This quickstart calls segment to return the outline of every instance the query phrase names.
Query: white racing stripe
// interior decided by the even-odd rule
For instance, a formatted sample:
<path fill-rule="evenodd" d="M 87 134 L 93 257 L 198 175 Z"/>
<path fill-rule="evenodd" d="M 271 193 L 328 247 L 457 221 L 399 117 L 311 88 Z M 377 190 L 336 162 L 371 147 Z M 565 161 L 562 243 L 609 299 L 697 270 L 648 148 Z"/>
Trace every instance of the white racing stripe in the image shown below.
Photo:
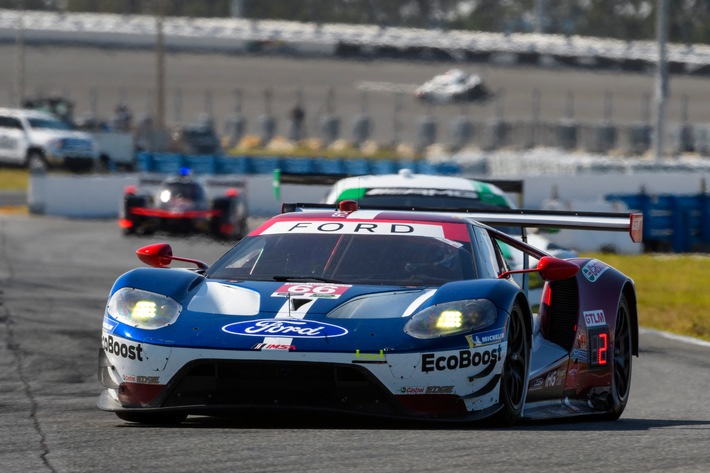
<path fill-rule="evenodd" d="M 313 299 L 299 307 L 298 309 L 294 310 L 291 309 L 291 299 L 289 296 L 275 317 L 277 319 L 296 319 L 300 320 L 304 319 L 308 311 L 317 299 Z M 285 345 L 291 345 L 294 338 L 278 337 L 265 337 L 263 341 L 264 344 Z"/>

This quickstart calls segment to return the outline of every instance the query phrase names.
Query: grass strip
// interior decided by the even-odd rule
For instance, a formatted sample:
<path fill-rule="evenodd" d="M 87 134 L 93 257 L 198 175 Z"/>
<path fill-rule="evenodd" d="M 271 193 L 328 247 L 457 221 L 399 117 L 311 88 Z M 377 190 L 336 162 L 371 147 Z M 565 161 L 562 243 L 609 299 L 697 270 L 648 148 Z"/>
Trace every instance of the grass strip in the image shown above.
<path fill-rule="evenodd" d="M 650 254 L 628 255 L 594 253 L 584 255 L 596 258 L 616 268 L 634 280 L 637 292 L 640 326 L 662 330 L 710 341 L 710 292 L 706 289 L 710 280 L 710 255 L 702 254 Z"/>

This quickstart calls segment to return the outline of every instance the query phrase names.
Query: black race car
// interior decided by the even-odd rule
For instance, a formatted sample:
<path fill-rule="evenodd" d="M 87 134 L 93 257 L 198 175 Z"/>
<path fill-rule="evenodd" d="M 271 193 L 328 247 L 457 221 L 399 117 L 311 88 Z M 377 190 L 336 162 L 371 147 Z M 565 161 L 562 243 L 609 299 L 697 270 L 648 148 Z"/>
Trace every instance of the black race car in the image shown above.
<path fill-rule="evenodd" d="M 217 238 L 233 240 L 242 238 L 248 231 L 245 187 L 243 182 L 211 179 L 202 181 L 189 175 L 189 171 L 184 170 L 177 176 L 172 176 L 164 179 L 142 178 L 140 187 L 127 185 L 123 198 L 123 203 L 118 223 L 125 235 L 144 234 L 151 234 L 157 231 L 175 234 L 206 234 Z"/>

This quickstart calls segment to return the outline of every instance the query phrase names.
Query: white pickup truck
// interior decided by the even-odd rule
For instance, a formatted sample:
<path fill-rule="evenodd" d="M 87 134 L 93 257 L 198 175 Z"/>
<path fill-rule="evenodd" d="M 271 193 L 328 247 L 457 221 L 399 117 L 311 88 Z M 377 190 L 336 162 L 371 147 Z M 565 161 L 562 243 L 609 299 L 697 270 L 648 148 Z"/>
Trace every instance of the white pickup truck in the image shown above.
<path fill-rule="evenodd" d="M 73 130 L 65 123 L 49 113 L 26 109 L 0 108 L 0 162 L 25 166 L 31 169 L 43 169 L 49 167 L 59 167 L 74 171 L 89 171 L 95 169 L 99 161 L 99 148 L 95 139 L 85 132 Z"/>

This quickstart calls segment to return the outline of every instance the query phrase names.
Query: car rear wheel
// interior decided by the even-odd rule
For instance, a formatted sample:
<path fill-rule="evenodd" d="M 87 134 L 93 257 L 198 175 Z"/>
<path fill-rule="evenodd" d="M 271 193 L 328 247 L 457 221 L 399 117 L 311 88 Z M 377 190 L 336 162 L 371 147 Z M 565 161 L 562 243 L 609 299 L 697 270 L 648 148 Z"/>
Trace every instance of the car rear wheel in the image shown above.
<path fill-rule="evenodd" d="M 158 412 L 160 413 L 152 412 L 148 413 L 142 412 L 115 412 L 118 418 L 125 421 L 144 424 L 159 425 L 172 425 L 181 423 L 187 418 L 187 414 L 179 412 Z"/>
<path fill-rule="evenodd" d="M 502 408 L 496 415 L 494 423 L 505 426 L 514 424 L 516 420 L 521 418 L 527 390 L 527 382 L 530 353 L 530 348 L 524 312 L 517 302 L 512 308 L 507 325 L 507 349 L 501 376 L 500 393 Z"/>
<path fill-rule="evenodd" d="M 631 316 L 626 298 L 622 295 L 618 304 L 613 343 L 612 385 L 609 397 L 609 411 L 604 417 L 608 420 L 617 420 L 621 415 L 625 408 L 629 397 L 631 377 L 632 359 Z"/>

